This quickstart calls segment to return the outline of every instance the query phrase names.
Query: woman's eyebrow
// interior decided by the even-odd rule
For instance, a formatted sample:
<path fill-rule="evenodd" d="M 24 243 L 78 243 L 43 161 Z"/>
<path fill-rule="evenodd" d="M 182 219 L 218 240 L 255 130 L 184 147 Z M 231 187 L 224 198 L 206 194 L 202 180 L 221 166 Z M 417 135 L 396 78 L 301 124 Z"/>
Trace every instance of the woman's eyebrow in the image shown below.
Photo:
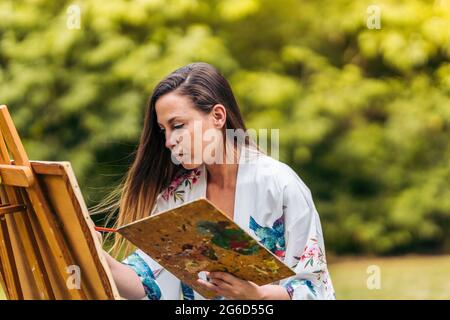
<path fill-rule="evenodd" d="M 173 123 L 177 118 L 177 116 L 173 117 L 168 120 L 168 123 L 169 125 Z"/>
<path fill-rule="evenodd" d="M 170 125 L 174 122 L 180 118 L 180 116 L 175 116 L 173 117 L 168 120 L 168 124 Z"/>
<path fill-rule="evenodd" d="M 171 118 L 167 121 L 168 123 L 168 125 L 170 125 L 177 120 L 180 116 L 175 116 Z M 159 123 L 157 124 L 161 126 L 161 123 Z"/>

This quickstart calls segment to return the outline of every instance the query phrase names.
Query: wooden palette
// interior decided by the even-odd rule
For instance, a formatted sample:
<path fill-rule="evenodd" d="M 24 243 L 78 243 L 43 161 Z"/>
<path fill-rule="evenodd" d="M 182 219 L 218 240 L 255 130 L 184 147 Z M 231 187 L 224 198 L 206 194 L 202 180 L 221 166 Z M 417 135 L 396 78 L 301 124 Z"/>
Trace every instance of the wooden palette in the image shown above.
<path fill-rule="evenodd" d="M 121 227 L 118 232 L 160 264 L 178 278 L 206 298 L 215 298 L 215 293 L 205 289 L 196 283 L 199 271 L 224 271 L 232 274 L 239 278 L 253 282 L 259 285 L 269 284 L 296 274 L 287 266 L 227 216 L 206 199 L 202 198 L 178 207 L 140 220 Z"/>

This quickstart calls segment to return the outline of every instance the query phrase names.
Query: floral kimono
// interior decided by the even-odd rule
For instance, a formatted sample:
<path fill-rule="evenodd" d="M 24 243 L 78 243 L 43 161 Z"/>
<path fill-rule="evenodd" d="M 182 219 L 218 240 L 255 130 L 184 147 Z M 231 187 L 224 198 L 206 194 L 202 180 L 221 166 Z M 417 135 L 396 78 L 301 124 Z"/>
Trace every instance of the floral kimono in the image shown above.
<path fill-rule="evenodd" d="M 235 197 L 234 221 L 296 272 L 295 276 L 273 283 L 285 287 L 291 299 L 335 299 L 334 289 L 327 269 L 324 242 L 319 216 L 314 205 L 309 189 L 290 167 L 254 149 L 241 147 L 237 177 Z M 206 299 L 163 268 L 154 260 L 138 249 L 122 261 L 137 272 L 143 284 L 148 299 Z M 206 198 L 207 174 L 205 164 L 193 170 L 185 170 L 175 178 L 169 186 L 159 194 L 152 214 L 170 209 L 199 198 Z"/>

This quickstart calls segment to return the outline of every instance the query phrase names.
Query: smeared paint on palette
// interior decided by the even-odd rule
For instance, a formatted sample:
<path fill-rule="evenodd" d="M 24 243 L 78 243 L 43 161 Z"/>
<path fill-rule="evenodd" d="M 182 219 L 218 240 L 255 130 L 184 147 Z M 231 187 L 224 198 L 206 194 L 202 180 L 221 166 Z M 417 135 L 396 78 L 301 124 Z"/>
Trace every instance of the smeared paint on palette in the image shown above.
<path fill-rule="evenodd" d="M 259 285 L 265 285 L 295 275 L 295 273 L 255 239 L 248 234 L 206 199 L 202 198 L 178 207 L 132 223 L 118 229 L 119 233 L 150 256 L 165 268 L 204 297 L 209 298 L 215 297 L 214 293 L 199 286 L 196 281 L 200 271 L 224 271 L 233 274 L 237 277 L 251 281 Z"/>

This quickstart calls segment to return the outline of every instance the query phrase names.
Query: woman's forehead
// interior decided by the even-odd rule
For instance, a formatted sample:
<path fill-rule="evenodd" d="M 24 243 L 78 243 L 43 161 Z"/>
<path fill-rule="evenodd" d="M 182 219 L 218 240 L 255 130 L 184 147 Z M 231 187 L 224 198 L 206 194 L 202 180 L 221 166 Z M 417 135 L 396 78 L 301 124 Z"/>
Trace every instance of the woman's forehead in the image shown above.
<path fill-rule="evenodd" d="M 158 122 L 161 123 L 169 122 L 173 118 L 178 117 L 182 117 L 184 118 L 194 116 L 199 112 L 195 109 L 193 104 L 189 97 L 171 93 L 165 95 L 158 99 L 155 106 Z"/>

